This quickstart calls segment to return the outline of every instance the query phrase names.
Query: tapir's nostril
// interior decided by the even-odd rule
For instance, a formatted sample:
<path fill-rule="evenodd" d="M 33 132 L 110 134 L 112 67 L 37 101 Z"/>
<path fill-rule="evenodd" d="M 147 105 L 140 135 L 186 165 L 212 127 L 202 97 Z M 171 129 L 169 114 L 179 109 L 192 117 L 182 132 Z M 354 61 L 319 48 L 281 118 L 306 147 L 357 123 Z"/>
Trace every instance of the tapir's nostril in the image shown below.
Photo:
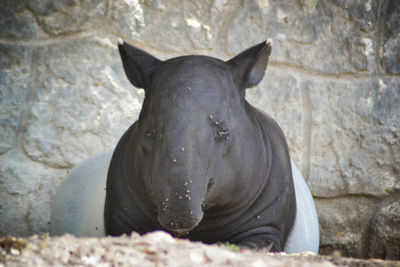
<path fill-rule="evenodd" d="M 207 190 L 213 189 L 212 188 L 214 185 L 214 178 L 211 178 L 208 183 L 207 186 Z"/>

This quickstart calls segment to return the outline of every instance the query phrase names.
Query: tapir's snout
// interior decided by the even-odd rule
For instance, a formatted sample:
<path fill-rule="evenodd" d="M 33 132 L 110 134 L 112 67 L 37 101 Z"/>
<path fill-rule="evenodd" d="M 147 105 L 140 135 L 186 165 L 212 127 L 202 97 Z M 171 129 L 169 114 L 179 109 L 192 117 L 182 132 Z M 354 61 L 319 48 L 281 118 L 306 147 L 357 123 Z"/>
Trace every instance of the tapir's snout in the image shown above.
<path fill-rule="evenodd" d="M 199 160 L 193 160 L 194 156 L 190 149 L 188 143 L 176 145 L 179 147 L 188 147 L 185 149 L 181 149 L 175 153 L 162 154 L 154 161 L 165 168 L 153 168 L 150 177 L 153 177 L 151 188 L 157 210 L 157 220 L 163 229 L 177 236 L 182 236 L 194 229 L 200 223 L 203 218 L 203 211 L 202 206 L 205 201 L 206 183 L 204 168 L 201 169 L 197 166 L 204 166 L 204 163 Z M 158 163 L 157 159 L 160 157 L 162 158 Z M 169 147 L 166 151 L 172 151 Z M 167 160 L 172 158 L 174 160 Z"/>
<path fill-rule="evenodd" d="M 191 211 L 184 211 L 178 207 L 171 208 L 172 211 L 164 210 L 158 213 L 158 220 L 162 227 L 169 232 L 178 236 L 182 236 L 186 234 L 195 228 L 201 221 L 203 217 L 203 213 L 201 209 L 198 211 L 189 210 Z"/>

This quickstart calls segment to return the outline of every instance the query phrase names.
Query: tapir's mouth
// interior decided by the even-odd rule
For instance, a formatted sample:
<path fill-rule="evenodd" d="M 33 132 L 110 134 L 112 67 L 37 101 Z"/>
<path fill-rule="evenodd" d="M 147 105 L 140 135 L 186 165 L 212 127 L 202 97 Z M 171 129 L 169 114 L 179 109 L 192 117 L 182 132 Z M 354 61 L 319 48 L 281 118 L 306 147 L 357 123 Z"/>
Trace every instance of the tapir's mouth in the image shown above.
<path fill-rule="evenodd" d="M 182 237 L 189 234 L 189 233 L 193 228 L 191 229 L 182 229 L 176 230 L 170 229 L 169 232 L 171 232 L 174 236 L 178 237 Z"/>
<path fill-rule="evenodd" d="M 188 217 L 183 216 L 178 219 L 174 220 L 171 220 L 163 216 L 163 217 L 158 216 L 158 220 L 161 225 L 164 229 L 165 230 L 178 237 L 187 235 L 190 231 L 191 231 L 201 222 L 203 215 L 202 213 L 201 215 L 200 215 L 196 217 L 192 216 Z"/>

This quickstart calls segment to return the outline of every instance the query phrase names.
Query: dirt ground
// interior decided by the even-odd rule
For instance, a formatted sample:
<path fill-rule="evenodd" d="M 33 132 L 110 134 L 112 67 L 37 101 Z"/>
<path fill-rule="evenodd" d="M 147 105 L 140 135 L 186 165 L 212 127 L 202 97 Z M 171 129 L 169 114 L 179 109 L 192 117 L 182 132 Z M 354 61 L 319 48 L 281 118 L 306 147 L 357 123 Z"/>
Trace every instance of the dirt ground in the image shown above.
<path fill-rule="evenodd" d="M 287 255 L 283 253 L 276 254 L 260 251 L 251 251 L 228 245 L 209 245 L 175 238 L 164 232 L 159 231 L 142 236 L 135 234 L 129 236 L 96 238 L 79 238 L 69 235 L 58 237 L 52 237 L 45 235 L 26 238 L 4 237 L 0 239 L 0 267 L 5 266 L 123 266 L 221 266 L 247 266 L 252 267 L 273 266 L 327 266 L 400 266 L 400 261 L 386 261 L 373 259 L 365 260 L 346 258 L 338 256 L 321 256 L 310 253 L 306 253 Z"/>

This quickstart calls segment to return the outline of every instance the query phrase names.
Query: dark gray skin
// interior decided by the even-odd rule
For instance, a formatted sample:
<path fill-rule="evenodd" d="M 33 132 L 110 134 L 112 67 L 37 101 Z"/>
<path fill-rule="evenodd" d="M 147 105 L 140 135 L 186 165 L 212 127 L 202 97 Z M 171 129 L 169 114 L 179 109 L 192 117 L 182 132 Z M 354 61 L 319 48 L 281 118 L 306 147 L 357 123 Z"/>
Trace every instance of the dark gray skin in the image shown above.
<path fill-rule="evenodd" d="M 273 251 L 282 251 L 295 219 L 296 204 L 289 153 L 284 135 L 275 121 L 249 104 L 245 99 L 245 90 L 258 84 L 263 77 L 271 50 L 271 44 L 264 42 L 243 52 L 226 62 L 218 59 L 204 56 L 184 56 L 161 61 L 143 51 L 125 43 L 118 45 L 127 77 L 134 86 L 145 90 L 145 98 L 139 118 L 123 135 L 114 152 L 108 172 L 105 208 L 105 222 L 106 234 L 115 236 L 134 231 L 143 234 L 160 228 L 174 235 L 208 243 L 227 242 L 256 249 L 269 248 Z"/>

